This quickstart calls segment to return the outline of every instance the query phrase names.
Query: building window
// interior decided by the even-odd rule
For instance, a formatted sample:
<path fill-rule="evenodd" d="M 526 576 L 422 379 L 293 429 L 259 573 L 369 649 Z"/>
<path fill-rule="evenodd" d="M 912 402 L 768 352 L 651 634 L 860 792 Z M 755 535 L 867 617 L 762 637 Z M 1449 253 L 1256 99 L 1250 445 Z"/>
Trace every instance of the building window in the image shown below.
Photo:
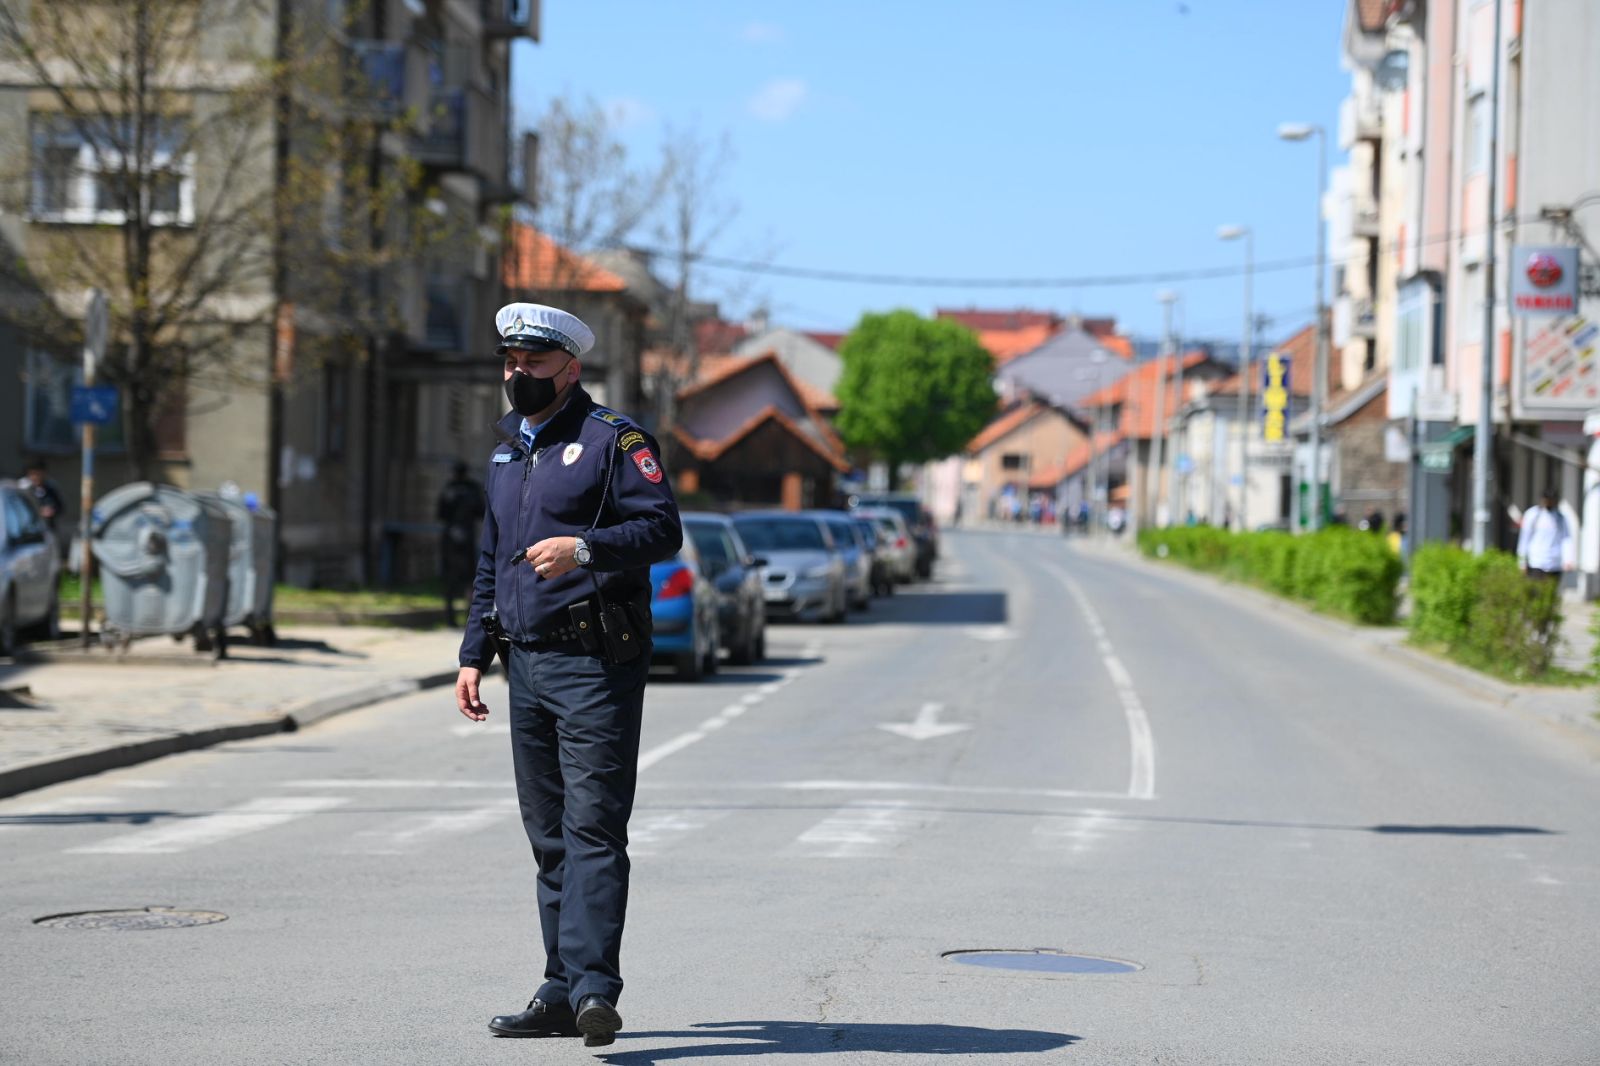
<path fill-rule="evenodd" d="M 1480 90 L 1470 98 L 1467 106 L 1465 136 L 1465 152 L 1468 174 L 1485 173 L 1489 164 L 1489 116 L 1487 95 Z"/>
<path fill-rule="evenodd" d="M 73 387 L 83 382 L 81 365 L 57 359 L 42 351 L 29 351 L 26 356 L 24 439 L 27 450 L 51 453 L 70 452 L 77 448 L 81 440 L 80 428 L 71 422 L 71 399 Z M 123 426 L 120 418 L 97 428 L 95 451 L 120 451 L 123 446 Z"/>
<path fill-rule="evenodd" d="M 1028 469 L 1028 457 L 1023 454 L 1009 453 L 1001 455 L 1001 469 L 1007 471 L 1019 471 Z"/>
<path fill-rule="evenodd" d="M 321 451 L 324 459 L 341 460 L 345 454 L 347 437 L 349 381 L 348 370 L 343 364 L 329 363 L 323 367 L 323 391 L 321 441 Z"/>
<path fill-rule="evenodd" d="M 1466 267 L 1462 275 L 1460 310 L 1458 325 L 1460 340 L 1462 344 L 1481 344 L 1483 337 L 1483 319 L 1485 295 L 1484 272 L 1480 265 Z"/>
<path fill-rule="evenodd" d="M 126 223 L 125 184 L 144 175 L 143 208 L 153 226 L 190 225 L 194 220 L 193 152 L 187 150 L 187 124 L 171 120 L 155 120 L 146 132 L 149 141 L 144 162 L 133 156 L 134 128 L 127 119 L 103 118 L 79 121 L 65 115 L 35 114 L 32 118 L 32 219 L 43 222 L 119 225 Z"/>

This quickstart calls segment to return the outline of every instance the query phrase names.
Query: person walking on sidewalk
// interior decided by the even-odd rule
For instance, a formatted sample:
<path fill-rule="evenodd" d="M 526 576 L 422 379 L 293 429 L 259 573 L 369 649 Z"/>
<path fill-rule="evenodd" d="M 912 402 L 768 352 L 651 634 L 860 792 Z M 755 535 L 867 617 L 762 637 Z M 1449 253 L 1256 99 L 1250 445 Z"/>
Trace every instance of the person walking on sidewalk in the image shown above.
<path fill-rule="evenodd" d="M 1570 528 L 1559 507 L 1559 495 L 1553 487 L 1541 493 L 1540 505 L 1529 508 L 1523 515 L 1519 535 L 1517 553 L 1519 562 L 1527 575 L 1534 578 L 1559 580 L 1563 571 L 1573 569 L 1568 557 L 1572 542 Z"/>
<path fill-rule="evenodd" d="M 447 626 L 458 625 L 454 601 L 470 595 L 477 559 L 476 543 L 479 523 L 485 514 L 484 487 L 469 476 L 466 463 L 458 462 L 454 464 L 452 479 L 443 489 L 437 503 L 436 516 L 441 525 L 441 567 L 442 589 Z"/>
<path fill-rule="evenodd" d="M 620 949 L 629 885 L 627 826 L 634 799 L 643 700 L 650 655 L 650 564 L 673 557 L 683 545 L 681 520 L 653 438 L 625 416 L 597 405 L 579 383 L 582 358 L 596 343 L 592 331 L 574 315 L 548 306 L 514 302 L 496 315 L 505 394 L 513 409 L 496 426 L 501 442 L 490 457 L 484 525 L 456 687 L 458 710 L 479 723 L 490 713 L 480 694 L 482 673 L 498 652 L 507 668 L 514 770 L 522 818 L 537 864 L 537 905 L 545 955 L 544 979 L 524 1011 L 492 1018 L 490 1032 L 506 1037 L 584 1036 L 589 1047 L 610 1044 L 623 1023 L 616 1006 L 621 990 Z"/>

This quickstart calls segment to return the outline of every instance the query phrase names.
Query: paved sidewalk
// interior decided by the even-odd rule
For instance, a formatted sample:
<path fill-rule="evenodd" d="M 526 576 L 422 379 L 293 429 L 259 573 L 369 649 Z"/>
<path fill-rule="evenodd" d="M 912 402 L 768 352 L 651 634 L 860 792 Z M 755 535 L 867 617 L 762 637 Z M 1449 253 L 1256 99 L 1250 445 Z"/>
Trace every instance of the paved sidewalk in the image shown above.
<path fill-rule="evenodd" d="M 303 727 L 330 716 L 419 689 L 453 684 L 459 631 L 328 626 L 284 628 L 274 649 L 231 643 L 228 660 L 217 663 L 165 638 L 138 641 L 121 659 L 105 651 L 46 653 L 42 661 L 0 662 L 0 797 L 222 741 Z"/>

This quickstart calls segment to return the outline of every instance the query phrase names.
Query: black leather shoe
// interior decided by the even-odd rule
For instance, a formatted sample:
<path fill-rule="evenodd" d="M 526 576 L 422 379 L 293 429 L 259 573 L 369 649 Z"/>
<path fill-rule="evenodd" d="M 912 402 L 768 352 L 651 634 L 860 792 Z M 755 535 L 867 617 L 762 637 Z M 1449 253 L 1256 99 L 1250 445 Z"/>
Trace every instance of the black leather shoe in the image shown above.
<path fill-rule="evenodd" d="M 612 1004 L 598 994 L 583 997 L 579 1004 L 576 1019 L 577 1028 L 585 1038 L 585 1047 L 609 1045 L 614 1042 L 615 1034 L 623 1027 L 621 1016 Z"/>
<path fill-rule="evenodd" d="M 523 1012 L 509 1015 L 495 1016 L 489 1023 L 489 1030 L 497 1036 L 514 1037 L 535 1037 L 578 1036 L 579 1032 L 573 1012 L 566 1003 L 552 1005 L 534 997 Z"/>

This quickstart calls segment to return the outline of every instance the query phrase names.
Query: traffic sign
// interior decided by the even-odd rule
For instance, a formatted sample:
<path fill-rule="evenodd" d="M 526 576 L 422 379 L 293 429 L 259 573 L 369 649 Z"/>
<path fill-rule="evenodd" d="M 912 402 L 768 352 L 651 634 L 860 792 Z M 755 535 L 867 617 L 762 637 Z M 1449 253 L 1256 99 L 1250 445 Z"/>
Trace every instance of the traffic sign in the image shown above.
<path fill-rule="evenodd" d="M 105 425 L 116 419 L 118 407 L 118 390 L 112 386 L 73 386 L 71 398 L 71 422 L 80 425 L 84 424 Z"/>

